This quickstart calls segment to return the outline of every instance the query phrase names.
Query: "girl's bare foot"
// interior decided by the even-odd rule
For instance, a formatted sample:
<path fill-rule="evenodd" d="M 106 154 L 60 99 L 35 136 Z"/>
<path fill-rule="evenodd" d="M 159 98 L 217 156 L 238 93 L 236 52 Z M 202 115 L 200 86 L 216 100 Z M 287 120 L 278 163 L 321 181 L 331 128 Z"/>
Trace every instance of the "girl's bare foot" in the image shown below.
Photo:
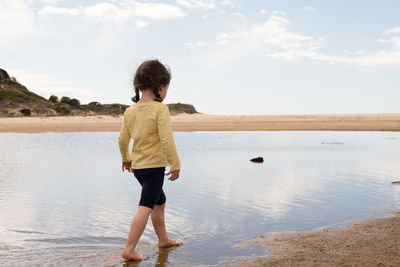
<path fill-rule="evenodd" d="M 184 242 L 171 239 L 168 239 L 168 242 L 163 243 L 159 243 L 158 246 L 160 248 L 168 248 L 170 247 L 183 245 L 183 243 Z"/>
<path fill-rule="evenodd" d="M 145 259 L 140 253 L 135 250 L 133 252 L 131 251 L 126 250 L 128 249 L 124 249 L 121 255 L 124 259 L 135 260 L 143 260 Z"/>

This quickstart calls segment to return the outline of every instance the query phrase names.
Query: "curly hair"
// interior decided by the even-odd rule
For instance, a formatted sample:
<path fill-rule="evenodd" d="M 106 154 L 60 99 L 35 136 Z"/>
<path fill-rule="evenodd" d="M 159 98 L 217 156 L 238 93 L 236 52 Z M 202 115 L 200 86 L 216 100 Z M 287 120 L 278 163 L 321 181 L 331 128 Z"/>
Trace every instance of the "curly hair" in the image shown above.
<path fill-rule="evenodd" d="M 151 89 L 155 96 L 155 100 L 162 103 L 162 99 L 159 92 L 161 86 L 168 86 L 170 82 L 171 78 L 171 73 L 169 67 L 162 64 L 159 60 L 155 59 L 156 60 L 148 60 L 143 62 L 138 68 L 135 74 L 133 81 L 133 86 L 135 90 L 135 95 L 132 99 L 132 101 L 137 103 L 140 100 L 139 91 L 143 92 L 143 90 Z"/>

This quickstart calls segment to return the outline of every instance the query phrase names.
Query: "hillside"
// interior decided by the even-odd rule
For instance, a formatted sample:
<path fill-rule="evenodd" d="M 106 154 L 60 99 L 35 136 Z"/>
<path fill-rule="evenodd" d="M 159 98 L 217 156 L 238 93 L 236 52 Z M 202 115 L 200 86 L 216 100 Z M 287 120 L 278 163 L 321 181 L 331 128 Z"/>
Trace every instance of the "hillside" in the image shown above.
<path fill-rule="evenodd" d="M 87 104 L 81 104 L 79 100 L 65 96 L 59 98 L 53 95 L 48 99 L 34 93 L 18 82 L 16 78 L 12 77 L 4 70 L 0 68 L 0 117 L 12 117 L 35 116 L 45 116 L 88 115 L 122 115 L 128 106 L 127 105 L 115 103 L 111 104 L 104 104 L 94 101 Z M 168 104 L 171 114 L 186 113 L 198 113 L 192 105 L 178 103 L 176 104 Z"/>
<path fill-rule="evenodd" d="M 14 117 L 27 115 L 38 116 L 46 116 L 57 115 L 57 113 L 52 106 L 48 103 L 49 101 L 42 97 L 30 91 L 24 86 L 17 82 L 15 78 L 9 76 L 7 72 L 0 68 L 0 116 L 5 117 Z"/>
<path fill-rule="evenodd" d="M 173 115 L 181 113 L 193 114 L 198 113 L 193 105 L 187 104 L 183 104 L 178 102 L 178 103 L 167 104 L 168 107 L 171 115 Z"/>

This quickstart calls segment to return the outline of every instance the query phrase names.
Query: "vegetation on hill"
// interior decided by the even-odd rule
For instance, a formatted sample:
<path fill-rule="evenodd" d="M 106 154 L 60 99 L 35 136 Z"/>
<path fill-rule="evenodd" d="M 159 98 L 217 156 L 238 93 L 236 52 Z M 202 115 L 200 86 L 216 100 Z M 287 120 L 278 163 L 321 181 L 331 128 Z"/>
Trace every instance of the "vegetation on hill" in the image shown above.
<path fill-rule="evenodd" d="M 198 113 L 193 105 L 180 103 L 179 102 L 177 103 L 171 104 L 167 104 L 167 105 L 169 109 L 171 114 L 186 113 L 191 114 Z"/>
<path fill-rule="evenodd" d="M 44 101 L 46 99 L 30 91 L 24 86 L 19 83 L 14 77 L 10 77 L 7 72 L 0 68 L 0 101 L 10 101 L 18 103 L 26 103 Z"/>
<path fill-rule="evenodd" d="M 57 115 L 55 110 L 48 106 L 46 99 L 30 91 L 24 86 L 19 83 L 14 77 L 10 77 L 6 71 L 0 68 L 0 116 L 5 117 L 27 116 L 36 115 Z"/>
<path fill-rule="evenodd" d="M 125 110 L 130 106 L 121 104 L 116 103 L 112 104 L 102 104 L 98 102 L 90 102 L 89 104 L 81 105 L 81 107 L 87 110 L 97 113 L 106 114 L 110 113 L 111 114 L 122 114 L 126 111 Z"/>
<path fill-rule="evenodd" d="M 110 104 L 102 104 L 98 102 L 91 102 L 87 104 L 81 104 L 78 99 L 63 96 L 59 98 L 53 94 L 47 99 L 30 91 L 24 86 L 17 81 L 15 77 L 10 77 L 6 71 L 0 68 L 0 117 L 42 116 L 75 115 L 121 115 L 130 106 L 116 103 Z M 168 104 L 171 114 L 184 113 L 198 113 L 192 105 L 178 103 L 176 104 Z"/>

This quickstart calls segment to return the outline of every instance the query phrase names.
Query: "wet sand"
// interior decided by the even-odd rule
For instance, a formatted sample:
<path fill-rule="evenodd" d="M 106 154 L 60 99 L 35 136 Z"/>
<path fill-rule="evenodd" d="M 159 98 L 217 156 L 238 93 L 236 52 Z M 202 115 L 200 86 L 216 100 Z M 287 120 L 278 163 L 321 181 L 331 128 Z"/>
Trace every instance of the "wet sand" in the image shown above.
<path fill-rule="evenodd" d="M 359 114 L 325 115 L 274 115 L 266 116 L 262 115 L 252 116 L 239 116 L 219 115 L 197 114 L 182 114 L 171 116 L 172 125 L 174 131 L 249 131 L 284 130 L 329 130 L 352 131 L 400 131 L 400 113 L 398 114 Z M 36 117 L 14 118 L 0 118 L 0 132 L 92 132 L 119 131 L 123 117 L 103 116 L 59 116 L 57 117 Z"/>
<path fill-rule="evenodd" d="M 168 259 L 170 254 L 179 251 L 180 247 L 164 248 L 159 249 L 156 245 L 147 242 L 139 241 L 138 250 L 145 258 L 144 262 L 136 261 L 126 260 L 121 257 L 121 253 L 123 249 L 123 242 L 120 247 L 114 246 L 97 246 L 90 245 L 70 246 L 62 248 L 58 247 L 50 247 L 45 249 L 31 248 L 25 249 L 21 247 L 10 248 L 10 246 L 6 246 L 0 247 L 0 266 L 113 266 L 134 267 L 143 266 L 143 262 L 147 266 L 166 266 L 170 263 Z M 178 262 L 174 262 L 173 266 L 191 267 L 192 265 L 184 260 Z"/>
<path fill-rule="evenodd" d="M 400 212 L 393 212 L 395 217 L 376 218 L 372 218 L 356 222 L 350 222 L 342 227 L 329 227 L 314 231 L 268 234 L 264 237 L 243 242 L 234 247 L 239 249 L 251 245 L 260 245 L 268 248 L 269 255 L 265 257 L 254 258 L 246 257 L 225 260 L 225 265 L 254 266 L 400 266 Z"/>

